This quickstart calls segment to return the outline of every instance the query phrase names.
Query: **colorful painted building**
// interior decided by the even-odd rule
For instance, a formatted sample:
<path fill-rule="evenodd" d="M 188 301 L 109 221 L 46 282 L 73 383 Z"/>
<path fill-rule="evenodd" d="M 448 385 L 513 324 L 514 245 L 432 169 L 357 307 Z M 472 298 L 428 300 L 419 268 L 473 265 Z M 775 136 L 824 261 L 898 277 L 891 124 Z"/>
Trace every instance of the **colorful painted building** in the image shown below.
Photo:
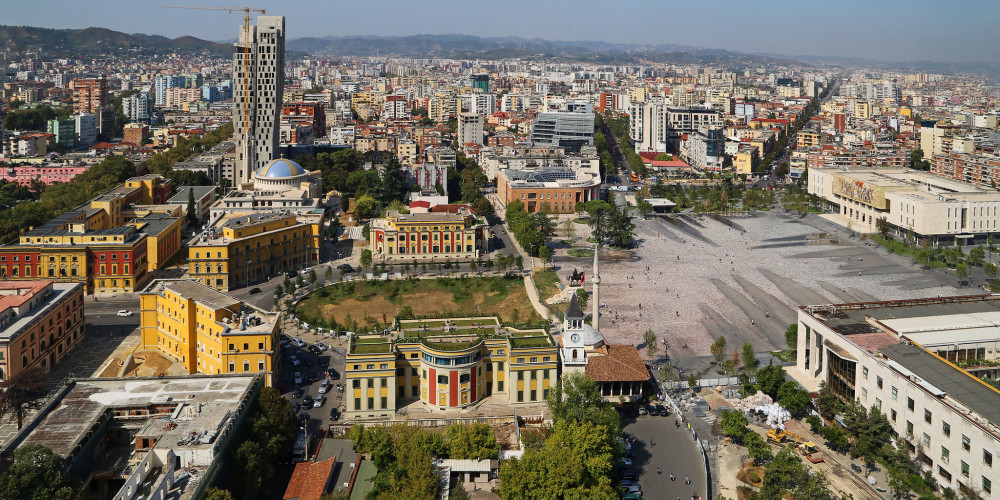
<path fill-rule="evenodd" d="M 483 256 L 485 247 L 487 224 L 483 218 L 476 216 L 469 208 L 461 208 L 455 213 L 434 213 L 402 214 L 394 210 L 388 211 L 385 218 L 372 220 L 370 234 L 371 248 L 373 259 L 380 261 L 421 261 L 450 259 L 459 260 L 473 260 Z"/>

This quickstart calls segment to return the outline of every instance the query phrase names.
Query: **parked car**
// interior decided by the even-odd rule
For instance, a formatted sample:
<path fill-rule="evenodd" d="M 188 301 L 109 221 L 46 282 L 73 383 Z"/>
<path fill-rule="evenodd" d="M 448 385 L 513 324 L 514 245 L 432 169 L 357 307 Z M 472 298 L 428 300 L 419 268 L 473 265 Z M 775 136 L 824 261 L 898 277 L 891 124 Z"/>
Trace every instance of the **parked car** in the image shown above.
<path fill-rule="evenodd" d="M 261 292 L 261 289 L 258 287 L 253 287 L 247 292 L 251 295 L 253 295 Z"/>
<path fill-rule="evenodd" d="M 119 310 L 116 314 L 116 316 L 121 317 L 130 317 L 134 314 L 132 311 L 126 310 Z"/>
<path fill-rule="evenodd" d="M 325 402 L 325 397 L 321 395 L 318 395 L 314 401 L 313 408 L 318 408 L 322 406 Z"/>
<path fill-rule="evenodd" d="M 290 357 L 290 361 L 292 362 L 293 366 L 298 366 L 302 363 L 301 362 L 297 356 L 293 355 L 291 356 Z"/>
<path fill-rule="evenodd" d="M 632 460 L 631 460 L 627 458 L 620 458 L 619 461 L 620 464 L 626 466 L 631 466 L 633 465 Z"/>
<path fill-rule="evenodd" d="M 645 406 L 639 406 L 638 411 L 639 415 L 647 415 L 648 413 L 648 411 Z"/>
<path fill-rule="evenodd" d="M 293 405 L 293 413 L 298 413 L 299 410 L 301 406 L 302 405 L 298 402 L 294 402 Z"/>
<path fill-rule="evenodd" d="M 302 397 L 303 396 L 303 392 L 300 386 L 296 385 L 293 392 L 293 399 L 297 399 Z"/>
<path fill-rule="evenodd" d="M 353 272 L 353 268 L 350 264 L 344 263 L 337 266 L 337 269 L 343 270 L 346 273 Z"/>
<path fill-rule="evenodd" d="M 321 342 L 318 342 L 314 344 L 319 350 L 321 352 L 323 352 L 327 350 L 328 348 L 326 345 Z"/>
<path fill-rule="evenodd" d="M 334 407 L 332 408 L 331 409 L 330 416 L 330 420 L 334 420 L 335 421 L 339 419 L 339 413 L 338 408 Z"/>
<path fill-rule="evenodd" d="M 657 409 L 659 412 L 660 416 L 664 416 L 665 417 L 670 415 L 670 413 L 669 409 L 662 405 L 656 405 Z"/>
<path fill-rule="evenodd" d="M 303 377 L 301 372 L 297 371 L 295 372 L 294 373 L 294 383 L 298 385 L 303 383 Z"/>
<path fill-rule="evenodd" d="M 303 406 L 307 408 L 312 407 L 314 403 L 312 397 L 312 396 L 308 394 L 304 396 L 303 401 Z"/>
<path fill-rule="evenodd" d="M 319 392 L 320 394 L 324 394 L 328 392 L 331 386 L 329 380 L 323 380 L 319 388 Z"/>
<path fill-rule="evenodd" d="M 337 371 L 335 369 L 331 368 L 327 370 L 328 375 L 331 380 L 337 380 L 339 379 L 339 375 Z"/>
<path fill-rule="evenodd" d="M 641 489 L 638 484 L 634 484 L 627 487 L 621 487 L 622 491 L 626 494 L 631 494 L 636 495 L 641 494 Z"/>
<path fill-rule="evenodd" d="M 659 416 L 659 411 L 655 406 L 651 405 L 650 405 L 647 410 L 648 414 L 651 416 Z"/>
<path fill-rule="evenodd" d="M 623 469 L 620 474 L 621 478 L 625 480 L 635 481 L 637 476 L 633 469 Z"/>
<path fill-rule="evenodd" d="M 296 338 L 292 338 L 292 342 L 297 346 L 301 348 L 306 346 L 306 343 L 301 338 L 295 337 Z"/>
<path fill-rule="evenodd" d="M 851 462 L 850 467 L 854 472 L 859 474 L 862 472 L 862 468 L 856 464 L 852 463 Z"/>

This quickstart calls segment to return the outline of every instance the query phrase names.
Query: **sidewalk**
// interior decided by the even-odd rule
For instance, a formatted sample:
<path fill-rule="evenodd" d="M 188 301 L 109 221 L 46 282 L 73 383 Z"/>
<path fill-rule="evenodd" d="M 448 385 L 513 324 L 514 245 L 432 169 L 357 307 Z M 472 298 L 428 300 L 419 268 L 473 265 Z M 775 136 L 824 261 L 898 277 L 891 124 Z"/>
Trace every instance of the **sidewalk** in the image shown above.
<path fill-rule="evenodd" d="M 546 306 L 541 303 L 536 286 L 531 273 L 527 273 L 524 278 L 525 287 L 529 298 L 533 306 L 538 314 L 552 322 L 558 322 L 558 318 L 550 312 Z"/>

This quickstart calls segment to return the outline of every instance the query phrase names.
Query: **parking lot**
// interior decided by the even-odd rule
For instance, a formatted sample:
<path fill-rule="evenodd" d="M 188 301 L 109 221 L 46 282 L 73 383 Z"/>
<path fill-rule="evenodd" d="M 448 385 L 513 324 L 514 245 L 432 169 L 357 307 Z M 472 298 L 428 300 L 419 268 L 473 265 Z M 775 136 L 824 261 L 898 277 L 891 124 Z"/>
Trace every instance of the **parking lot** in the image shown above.
<path fill-rule="evenodd" d="M 325 341 L 307 342 L 299 338 L 283 335 L 282 339 L 281 367 L 278 386 L 284 396 L 292 403 L 301 422 L 305 422 L 309 433 L 316 433 L 327 428 L 330 423 L 338 422 L 343 412 L 343 392 L 342 388 L 345 359 L 341 350 Z M 329 389 L 324 393 L 319 392 L 325 380 Z M 330 419 L 332 409 L 337 409 L 337 420 Z M 323 402 L 317 407 L 313 403 L 318 397 Z M 316 349 L 321 343 L 327 349 L 320 351 Z"/>

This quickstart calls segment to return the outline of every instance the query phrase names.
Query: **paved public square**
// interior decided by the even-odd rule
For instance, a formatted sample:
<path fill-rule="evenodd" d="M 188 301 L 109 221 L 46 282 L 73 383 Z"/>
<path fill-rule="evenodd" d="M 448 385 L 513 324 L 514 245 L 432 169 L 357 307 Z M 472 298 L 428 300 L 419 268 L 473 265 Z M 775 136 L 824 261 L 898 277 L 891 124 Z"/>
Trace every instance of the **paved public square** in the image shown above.
<path fill-rule="evenodd" d="M 710 344 L 721 335 L 727 336 L 729 352 L 750 341 L 758 352 L 786 349 L 784 333 L 788 325 L 796 322 L 797 306 L 804 305 L 985 293 L 976 287 L 956 288 L 959 283 L 953 272 L 925 271 L 905 258 L 868 245 L 857 236 L 817 215 L 804 217 L 768 212 L 746 216 L 684 215 L 668 217 L 636 218 L 638 249 L 628 252 L 601 249 L 601 300 L 603 304 L 600 329 L 609 342 L 642 346 L 643 332 L 650 328 L 669 343 L 669 354 L 673 359 L 710 355 Z M 564 250 L 557 252 L 555 267 L 565 283 L 575 267 L 586 271 L 589 290 L 592 259 L 567 257 Z M 590 228 L 577 224 L 577 237 L 582 239 Z"/>

